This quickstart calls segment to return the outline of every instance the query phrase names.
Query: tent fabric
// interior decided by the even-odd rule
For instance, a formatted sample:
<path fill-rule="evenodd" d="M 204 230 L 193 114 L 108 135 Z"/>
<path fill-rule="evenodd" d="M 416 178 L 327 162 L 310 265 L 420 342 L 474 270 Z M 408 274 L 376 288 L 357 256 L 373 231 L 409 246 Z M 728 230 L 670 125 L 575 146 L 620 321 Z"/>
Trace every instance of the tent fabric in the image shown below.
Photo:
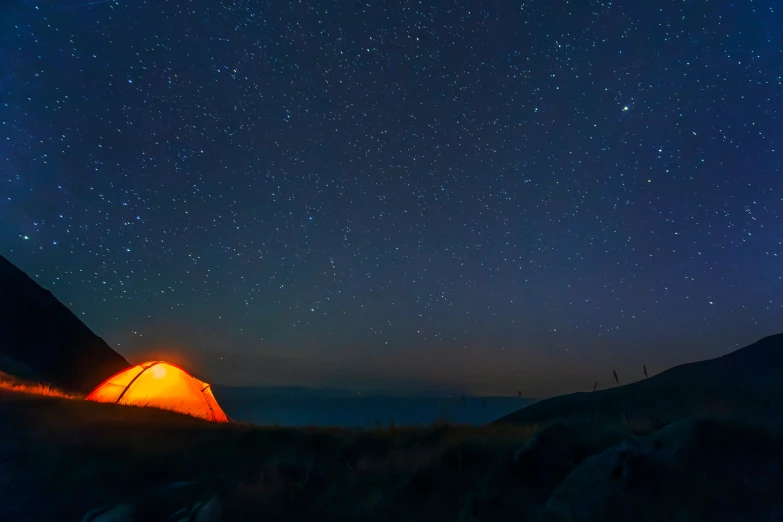
<path fill-rule="evenodd" d="M 86 396 L 87 400 L 128 405 L 147 406 L 176 411 L 215 422 L 229 422 L 229 418 L 218 404 L 211 390 L 210 385 L 196 378 L 187 371 L 176 365 L 161 361 L 154 361 L 136 365 L 126 369 L 110 377 Z"/>

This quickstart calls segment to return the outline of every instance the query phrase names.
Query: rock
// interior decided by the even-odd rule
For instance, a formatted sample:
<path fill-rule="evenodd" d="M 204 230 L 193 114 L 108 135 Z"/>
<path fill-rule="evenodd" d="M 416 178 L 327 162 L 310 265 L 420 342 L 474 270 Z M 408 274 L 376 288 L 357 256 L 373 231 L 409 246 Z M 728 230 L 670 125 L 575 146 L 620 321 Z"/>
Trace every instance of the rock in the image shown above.
<path fill-rule="evenodd" d="M 152 486 L 149 490 L 127 502 L 125 502 L 110 509 L 105 508 L 93 510 L 84 517 L 82 522 L 222 522 L 224 518 L 223 507 L 219 494 L 213 491 L 221 485 L 200 481 L 184 481 Z"/>
<path fill-rule="evenodd" d="M 780 433 L 760 427 L 726 420 L 689 420 L 676 423 L 648 437 L 627 440 L 612 448 L 586 459 L 552 492 L 542 513 L 542 520 L 578 522 L 607 521 L 709 520 L 713 522 L 743 520 L 776 521 L 783 510 L 783 442 Z"/>
<path fill-rule="evenodd" d="M 101 508 L 90 511 L 82 520 L 82 522 L 134 522 L 134 510 L 132 506 L 127 504 L 122 504 L 109 509 Z"/>
<path fill-rule="evenodd" d="M 196 513 L 194 518 L 195 522 L 222 522 L 223 518 L 223 514 L 222 505 L 217 495 L 213 495 L 208 502 L 201 507 Z"/>
<path fill-rule="evenodd" d="M 620 479 L 623 461 L 628 452 L 635 452 L 635 442 L 629 441 L 587 458 L 554 489 L 543 511 L 542 520 L 549 522 L 562 521 L 564 522 L 609 520 L 607 512 L 612 512 L 616 515 L 624 514 L 627 520 L 635 520 L 634 513 L 625 513 L 616 506 L 612 505 L 612 499 L 622 496 L 625 492 L 623 483 Z"/>
<path fill-rule="evenodd" d="M 617 444 L 631 434 L 621 426 L 613 427 L 599 426 L 590 422 L 577 422 L 555 421 L 543 428 L 514 454 L 513 463 L 516 473 L 528 487 L 533 489 L 545 498 L 565 477 L 585 459 Z"/>
<path fill-rule="evenodd" d="M 178 522 L 223 522 L 223 512 L 222 505 L 216 493 L 207 502 L 197 504 L 191 507 L 179 511 L 170 517 L 169 520 L 175 520 Z"/>

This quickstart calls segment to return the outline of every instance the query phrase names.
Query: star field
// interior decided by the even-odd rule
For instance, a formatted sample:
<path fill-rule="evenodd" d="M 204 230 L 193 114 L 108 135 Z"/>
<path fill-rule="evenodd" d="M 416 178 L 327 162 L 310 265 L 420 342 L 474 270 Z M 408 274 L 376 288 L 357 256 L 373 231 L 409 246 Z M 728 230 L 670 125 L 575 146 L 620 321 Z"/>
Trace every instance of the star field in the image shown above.
<path fill-rule="evenodd" d="M 0 8 L 0 237 L 2 253 L 52 291 L 97 333 L 129 359 L 166 355 L 196 367 L 211 381 L 229 384 L 308 384 L 408 390 L 432 387 L 483 393 L 545 395 L 591 388 L 595 379 L 608 386 L 614 367 L 624 381 L 639 379 L 643 363 L 655 373 L 672 365 L 722 354 L 782 329 L 783 313 L 783 6 L 780 2 L 678 1 L 365 2 L 165 1 L 48 2 L 23 2 Z"/>

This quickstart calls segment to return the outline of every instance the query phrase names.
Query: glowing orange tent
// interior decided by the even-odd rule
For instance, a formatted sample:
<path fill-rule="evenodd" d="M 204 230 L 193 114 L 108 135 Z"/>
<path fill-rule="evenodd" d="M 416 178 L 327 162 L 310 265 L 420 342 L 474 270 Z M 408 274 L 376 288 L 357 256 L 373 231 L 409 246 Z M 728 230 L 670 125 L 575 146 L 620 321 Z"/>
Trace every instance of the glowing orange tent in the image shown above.
<path fill-rule="evenodd" d="M 229 422 L 229 418 L 218 404 L 208 384 L 198 379 L 182 368 L 171 363 L 155 361 L 135 365 L 120 372 L 107 379 L 86 396 L 87 400 L 128 405 L 147 406 L 176 411 L 215 422 Z"/>

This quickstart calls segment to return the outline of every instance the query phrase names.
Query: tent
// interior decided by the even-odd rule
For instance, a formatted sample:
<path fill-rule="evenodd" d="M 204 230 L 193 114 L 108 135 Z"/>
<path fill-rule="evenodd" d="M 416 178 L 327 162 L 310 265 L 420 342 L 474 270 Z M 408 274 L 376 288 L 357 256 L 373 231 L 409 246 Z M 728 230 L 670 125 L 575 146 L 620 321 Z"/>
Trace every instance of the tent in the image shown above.
<path fill-rule="evenodd" d="M 218 404 L 208 384 L 196 378 L 184 369 L 176 365 L 161 361 L 153 361 L 140 364 L 130 367 L 108 378 L 86 396 L 87 400 L 119 404 L 155 407 L 175 411 L 215 422 L 229 422 L 229 418 Z"/>

